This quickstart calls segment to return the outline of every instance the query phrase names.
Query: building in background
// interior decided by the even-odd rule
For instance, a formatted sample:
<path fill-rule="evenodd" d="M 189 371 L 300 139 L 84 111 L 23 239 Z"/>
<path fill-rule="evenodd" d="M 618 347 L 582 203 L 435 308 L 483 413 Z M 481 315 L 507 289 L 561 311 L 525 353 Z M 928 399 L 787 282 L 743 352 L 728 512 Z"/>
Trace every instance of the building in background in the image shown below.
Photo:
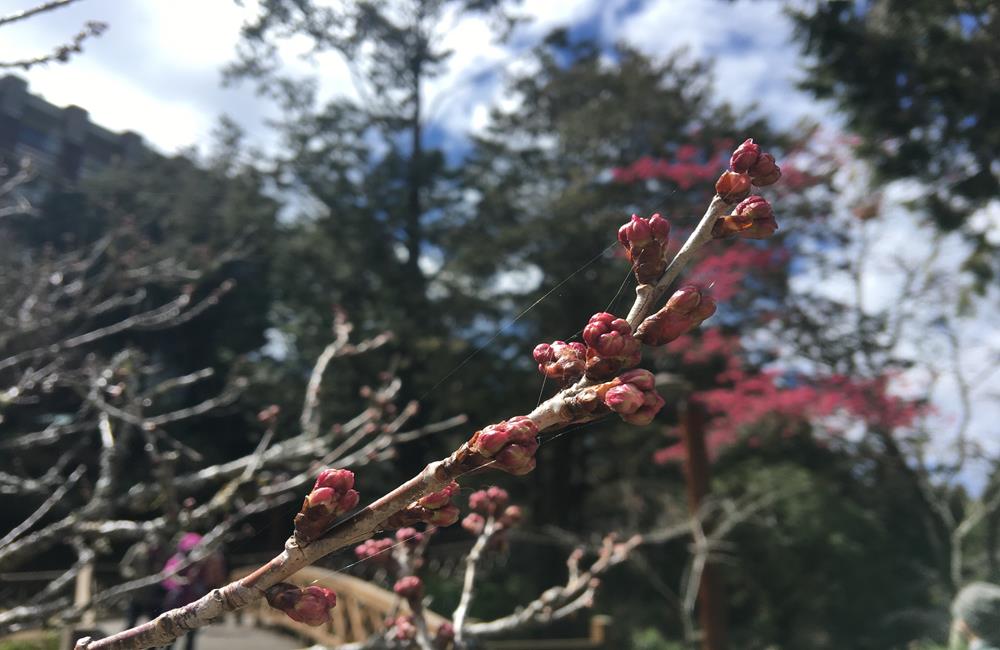
<path fill-rule="evenodd" d="M 150 152 L 139 135 L 130 131 L 116 133 L 90 122 L 87 110 L 74 105 L 59 107 L 29 92 L 27 80 L 13 75 L 0 77 L 0 160 L 8 165 L 17 164 L 25 158 L 30 158 L 37 174 L 32 193 L 69 186 L 110 166 L 139 160 Z"/>

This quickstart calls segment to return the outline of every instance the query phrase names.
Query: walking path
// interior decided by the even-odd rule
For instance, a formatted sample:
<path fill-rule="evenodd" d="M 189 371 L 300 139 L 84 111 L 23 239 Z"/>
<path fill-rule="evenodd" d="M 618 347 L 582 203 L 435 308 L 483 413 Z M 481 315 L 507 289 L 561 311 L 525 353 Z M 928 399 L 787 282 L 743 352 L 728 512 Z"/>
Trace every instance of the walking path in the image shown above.
<path fill-rule="evenodd" d="M 231 621 L 208 626 L 200 629 L 196 639 L 195 650 L 298 650 L 311 645 L 311 643 L 297 640 L 291 636 L 277 633 L 264 629 L 248 626 L 240 626 Z M 99 627 L 109 634 L 123 628 L 124 622 L 120 620 L 99 622 Z M 175 643 L 174 650 L 184 650 L 184 639 Z"/>

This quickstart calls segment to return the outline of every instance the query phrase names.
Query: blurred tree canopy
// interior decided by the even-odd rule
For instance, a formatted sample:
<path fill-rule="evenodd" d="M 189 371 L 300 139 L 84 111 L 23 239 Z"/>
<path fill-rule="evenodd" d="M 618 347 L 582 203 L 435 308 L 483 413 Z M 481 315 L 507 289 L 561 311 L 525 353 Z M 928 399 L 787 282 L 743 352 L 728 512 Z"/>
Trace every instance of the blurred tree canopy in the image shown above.
<path fill-rule="evenodd" d="M 1000 113 L 1000 8 L 991 0 L 875 0 L 868 2 L 818 1 L 791 9 L 805 53 L 810 57 L 803 87 L 819 98 L 832 99 L 846 118 L 849 129 L 859 135 L 858 151 L 872 161 L 882 180 L 915 179 L 924 186 L 923 205 L 938 226 L 946 230 L 964 229 L 976 245 L 966 265 L 984 283 L 997 273 L 996 246 L 987 239 L 988 228 L 969 228 L 968 216 L 1000 194 L 1000 175 L 997 170 L 1000 130 L 995 116 Z"/>

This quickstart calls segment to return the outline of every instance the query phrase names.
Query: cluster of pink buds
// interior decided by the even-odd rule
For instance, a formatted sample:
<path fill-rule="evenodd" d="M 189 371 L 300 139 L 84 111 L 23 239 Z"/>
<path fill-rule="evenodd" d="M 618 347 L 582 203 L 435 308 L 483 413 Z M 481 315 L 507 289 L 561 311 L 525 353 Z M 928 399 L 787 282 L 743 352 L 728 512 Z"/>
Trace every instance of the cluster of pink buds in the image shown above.
<path fill-rule="evenodd" d="M 587 347 L 586 376 L 591 379 L 602 380 L 612 377 L 621 370 L 637 366 L 641 359 L 641 344 L 634 337 L 627 321 L 606 312 L 593 314 L 582 334 Z"/>
<path fill-rule="evenodd" d="M 638 425 L 645 425 L 650 423 L 665 403 L 663 399 L 656 391 L 654 375 L 645 369 L 633 369 L 622 374 L 606 385 L 607 389 L 603 392 L 603 400 L 606 406 L 618 414 L 626 422 Z"/>
<path fill-rule="evenodd" d="M 320 473 L 311 492 L 307 495 L 299 512 L 294 519 L 295 535 L 300 541 L 311 542 L 317 538 L 330 527 L 336 518 L 356 507 L 359 501 L 359 493 L 353 489 L 354 483 L 354 475 L 351 471 L 339 469 L 327 469 Z"/>
<path fill-rule="evenodd" d="M 490 488 L 472 493 L 469 498 L 469 507 L 474 511 L 465 517 L 462 522 L 463 528 L 475 536 L 481 534 L 486 524 L 486 517 L 496 517 L 494 530 L 498 531 L 506 529 L 519 523 L 523 517 L 523 513 L 520 507 L 515 505 L 508 505 L 509 497 L 506 491 L 496 486 L 491 486 Z"/>
<path fill-rule="evenodd" d="M 716 312 L 716 304 L 713 298 L 694 285 L 686 285 L 674 293 L 663 308 L 643 321 L 637 330 L 636 337 L 647 345 L 660 346 L 674 340 L 693 329 Z"/>
<path fill-rule="evenodd" d="M 749 196 L 751 185 L 762 187 L 776 183 L 781 176 L 781 172 L 772 155 L 761 151 L 760 147 L 749 138 L 735 150 L 730 159 L 730 170 L 723 173 L 718 180 L 716 186 L 716 192 L 726 203 L 733 204 L 738 203 Z"/>
<path fill-rule="evenodd" d="M 397 543 L 405 544 L 407 547 L 412 548 L 417 546 L 423 542 L 424 534 L 419 532 L 414 527 L 404 527 L 397 530 L 395 536 Z"/>
<path fill-rule="evenodd" d="M 484 457 L 493 459 L 493 465 L 502 470 L 515 475 L 525 475 L 535 468 L 536 462 L 534 457 L 538 447 L 537 437 L 539 428 L 529 417 L 517 416 L 508 420 L 488 426 L 474 434 L 468 442 L 469 450 Z"/>
<path fill-rule="evenodd" d="M 459 508 L 452 503 L 452 499 L 460 490 L 459 484 L 453 481 L 440 490 L 431 493 L 412 503 L 389 518 L 386 523 L 387 528 L 398 528 L 407 527 L 419 522 L 423 522 L 429 525 L 441 527 L 449 526 L 458 521 L 460 514 Z"/>
<path fill-rule="evenodd" d="M 630 221 L 620 227 L 618 234 L 619 241 L 626 250 L 637 280 L 641 284 L 655 283 L 663 273 L 667 264 L 667 247 L 670 229 L 670 223 L 657 213 L 646 219 L 633 214 Z"/>
<path fill-rule="evenodd" d="M 507 505 L 509 498 L 507 491 L 497 486 L 492 486 L 484 490 L 479 490 L 471 494 L 468 501 L 470 509 L 485 515 L 492 515 L 501 510 Z"/>
<path fill-rule="evenodd" d="M 356 557 L 360 560 L 388 561 L 392 557 L 388 552 L 394 545 L 393 539 L 388 538 L 381 539 L 369 539 L 356 546 L 354 550 Z"/>
<path fill-rule="evenodd" d="M 760 146 L 754 143 L 752 139 L 747 139 L 733 153 L 730 160 L 730 167 L 732 171 L 740 173 L 747 173 L 751 178 L 753 185 L 760 187 L 771 185 L 777 182 L 781 176 L 781 171 L 774 158 L 770 153 L 762 152 Z"/>
<path fill-rule="evenodd" d="M 423 582 L 419 577 L 411 575 L 399 579 L 395 584 L 393 589 L 396 594 L 403 598 L 410 600 L 416 599 L 418 600 L 422 597 L 424 590 Z"/>
<path fill-rule="evenodd" d="M 569 383 L 574 382 L 584 375 L 586 364 L 586 348 L 582 343 L 574 342 L 555 341 L 551 344 L 542 343 L 536 346 L 533 352 L 533 358 L 538 364 L 539 371 L 548 378 L 563 383 Z"/>
<path fill-rule="evenodd" d="M 717 219 L 713 227 L 712 235 L 716 238 L 723 238 L 735 235 L 745 238 L 756 239 L 763 239 L 771 236 L 778 228 L 772 209 L 768 201 L 759 195 L 753 195 L 741 201 L 732 214 L 723 216 Z"/>
<path fill-rule="evenodd" d="M 270 606 L 284 612 L 293 620 L 312 626 L 318 626 L 330 621 L 330 610 L 337 605 L 337 597 L 335 592 L 327 588 L 316 585 L 301 588 L 295 585 L 287 583 L 278 583 L 267 589 L 265 595 Z"/>
<path fill-rule="evenodd" d="M 412 615 L 401 615 L 387 620 L 387 627 L 393 631 L 393 638 L 398 641 L 411 641 L 417 637 L 417 630 Z"/>

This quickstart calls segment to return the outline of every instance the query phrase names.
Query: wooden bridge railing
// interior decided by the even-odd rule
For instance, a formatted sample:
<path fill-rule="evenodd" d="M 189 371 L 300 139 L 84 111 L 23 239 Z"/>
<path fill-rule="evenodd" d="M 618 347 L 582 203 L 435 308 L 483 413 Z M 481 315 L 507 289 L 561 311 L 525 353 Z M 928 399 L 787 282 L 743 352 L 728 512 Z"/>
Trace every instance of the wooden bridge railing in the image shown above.
<path fill-rule="evenodd" d="M 316 584 L 333 589 L 338 595 L 338 603 L 331 613 L 331 621 L 323 626 L 313 627 L 292 620 L 283 613 L 268 606 L 265 601 L 259 601 L 243 611 L 260 624 L 281 627 L 321 645 L 331 646 L 365 640 L 374 634 L 385 629 L 386 619 L 390 616 L 410 611 L 405 601 L 392 592 L 360 579 L 347 575 L 316 567 L 306 567 L 285 581 L 301 586 Z M 449 619 L 430 611 L 425 611 L 425 617 L 430 633 L 435 633 L 438 627 Z M 247 575 L 253 569 L 248 568 L 233 571 L 233 579 Z"/>
<path fill-rule="evenodd" d="M 376 633 L 384 631 L 387 618 L 409 611 L 408 605 L 394 593 L 358 578 L 316 567 L 306 567 L 286 580 L 301 587 L 316 584 L 332 589 L 338 594 L 338 603 L 331 613 L 332 620 L 326 625 L 315 627 L 294 621 L 281 612 L 273 609 L 263 601 L 258 601 L 243 611 L 243 615 L 251 618 L 251 623 L 282 628 L 314 643 L 330 647 L 365 640 Z M 611 619 L 606 616 L 592 616 L 589 638 L 570 639 L 486 641 L 485 647 L 490 650 L 596 650 L 607 647 L 607 629 Z M 425 618 L 431 635 L 449 619 L 425 609 Z M 233 571 L 232 578 L 237 580 L 254 570 L 248 567 Z"/>

